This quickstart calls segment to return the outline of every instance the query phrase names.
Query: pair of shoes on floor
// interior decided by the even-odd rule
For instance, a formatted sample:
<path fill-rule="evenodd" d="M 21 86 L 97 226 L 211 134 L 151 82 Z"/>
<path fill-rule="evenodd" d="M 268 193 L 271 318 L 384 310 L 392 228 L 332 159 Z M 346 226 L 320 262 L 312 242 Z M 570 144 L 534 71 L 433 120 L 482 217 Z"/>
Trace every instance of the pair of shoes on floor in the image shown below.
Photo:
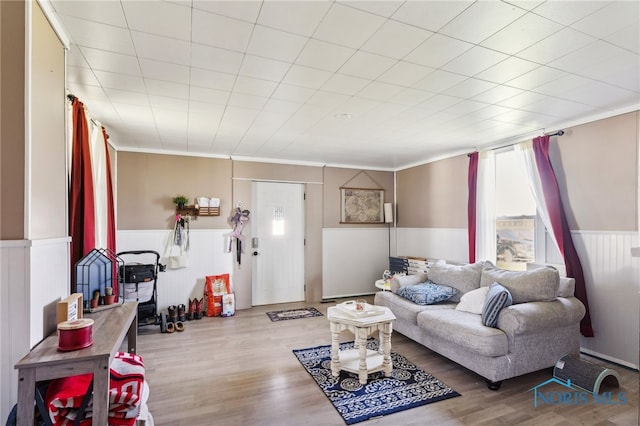
<path fill-rule="evenodd" d="M 168 307 L 169 314 L 167 319 L 167 323 L 166 332 L 171 333 L 175 331 L 179 332 L 184 331 L 184 321 L 186 320 L 185 307 L 184 303 L 177 306 L 173 305 Z"/>
<path fill-rule="evenodd" d="M 204 300 L 203 298 L 199 300 L 195 297 L 193 300 L 189 299 L 189 311 L 186 317 L 188 321 L 193 320 L 198 320 L 202 319 L 203 313 Z"/>

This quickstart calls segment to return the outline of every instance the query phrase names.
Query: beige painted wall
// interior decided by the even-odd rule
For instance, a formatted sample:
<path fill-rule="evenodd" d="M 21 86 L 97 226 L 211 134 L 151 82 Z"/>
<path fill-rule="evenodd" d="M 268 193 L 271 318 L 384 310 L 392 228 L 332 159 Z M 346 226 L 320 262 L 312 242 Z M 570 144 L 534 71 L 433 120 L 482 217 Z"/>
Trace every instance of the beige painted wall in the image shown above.
<path fill-rule="evenodd" d="M 25 6 L 24 2 L 0 1 L 0 59 L 1 63 L 0 86 L 2 90 L 0 96 L 0 240 L 14 240 L 24 238 L 24 197 L 25 189 L 24 172 L 25 130 L 24 114 L 25 106 L 24 99 L 25 53 L 24 45 L 25 41 Z"/>
<path fill-rule="evenodd" d="M 324 180 L 323 227 L 328 228 L 375 226 L 381 226 L 386 227 L 385 223 L 380 225 L 372 224 L 360 225 L 358 224 L 340 224 L 341 212 L 341 187 L 372 189 L 384 189 L 384 202 L 394 202 L 394 178 L 392 172 L 342 168 L 324 167 Z"/>
<path fill-rule="evenodd" d="M 467 155 L 462 155 L 399 171 L 397 175 L 397 227 L 437 228 L 467 228 L 467 207 L 468 191 L 467 187 L 468 159 Z"/>
<path fill-rule="evenodd" d="M 38 4 L 34 1 L 32 19 L 32 71 L 30 108 L 31 112 L 31 168 L 30 173 L 31 191 L 30 204 L 31 220 L 30 239 L 54 238 L 67 236 L 67 185 L 65 135 L 65 52 L 62 44 L 48 22 Z"/>
<path fill-rule="evenodd" d="M 550 143 L 550 155 L 559 184 L 570 229 L 579 230 L 637 231 L 638 181 L 637 161 L 638 157 L 639 111 L 629 113 L 567 129 L 564 136 L 552 139 Z"/>
<path fill-rule="evenodd" d="M 231 160 L 210 158 L 127 152 L 117 152 L 117 214 L 118 230 L 171 229 L 175 220 L 175 206 L 172 202 L 172 198 L 179 194 L 185 195 L 192 200 L 191 204 L 195 203 L 195 198 L 200 196 L 221 198 L 220 216 L 204 216 L 190 222 L 191 229 L 219 229 L 227 227 L 227 219 L 233 208 L 231 193 Z"/>

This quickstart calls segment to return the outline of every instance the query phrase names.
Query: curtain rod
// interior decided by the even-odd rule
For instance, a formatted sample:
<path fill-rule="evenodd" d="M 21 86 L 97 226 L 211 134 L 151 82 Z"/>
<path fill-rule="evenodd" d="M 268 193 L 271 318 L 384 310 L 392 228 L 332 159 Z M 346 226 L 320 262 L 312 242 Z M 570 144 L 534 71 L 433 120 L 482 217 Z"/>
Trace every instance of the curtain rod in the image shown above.
<path fill-rule="evenodd" d="M 508 147 L 513 146 L 521 142 L 516 142 L 512 143 L 498 146 L 493 148 L 490 148 L 490 150 L 496 150 Z M 562 136 L 566 133 L 565 132 L 564 130 L 559 130 L 553 133 L 543 134 L 550 137 L 555 136 Z M 469 157 L 471 153 L 466 155 Z M 477 152 L 477 149 L 476 151 L 473 152 Z"/>

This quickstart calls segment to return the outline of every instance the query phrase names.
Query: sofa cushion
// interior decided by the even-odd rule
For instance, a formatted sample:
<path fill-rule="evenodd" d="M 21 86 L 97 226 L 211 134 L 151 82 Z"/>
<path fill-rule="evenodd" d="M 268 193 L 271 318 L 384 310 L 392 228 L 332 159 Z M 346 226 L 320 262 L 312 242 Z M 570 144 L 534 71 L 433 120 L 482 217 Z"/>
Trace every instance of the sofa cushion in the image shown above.
<path fill-rule="evenodd" d="M 457 265 L 436 263 L 430 267 L 428 274 L 429 280 L 437 284 L 445 285 L 458 289 L 458 294 L 449 299 L 453 302 L 459 302 L 462 295 L 470 291 L 480 287 L 480 281 L 482 270 L 484 266 L 484 261 L 471 264 Z"/>
<path fill-rule="evenodd" d="M 528 271 L 510 271 L 492 268 L 486 268 L 482 271 L 481 278 L 481 286 L 490 286 L 492 283 L 497 282 L 505 287 L 512 294 L 513 304 L 537 301 L 548 301 L 555 300 L 558 294 L 559 284 L 559 274 L 556 269 L 549 267 L 545 267 Z"/>
<path fill-rule="evenodd" d="M 427 282 L 403 287 L 397 290 L 396 294 L 417 304 L 424 305 L 430 305 L 448 300 L 458 292 L 455 288 L 444 285 L 440 285 L 429 281 Z"/>
<path fill-rule="evenodd" d="M 390 287 L 391 291 L 395 293 L 398 289 L 406 286 L 413 285 L 421 283 L 426 282 L 428 278 L 426 274 L 415 274 L 411 275 L 397 275 L 393 277 L 390 281 Z"/>
<path fill-rule="evenodd" d="M 420 312 L 417 317 L 417 322 L 425 334 L 438 338 L 484 356 L 500 356 L 508 354 L 508 342 L 506 334 L 499 329 L 484 326 L 479 315 L 453 309 L 451 310 L 431 310 Z"/>
<path fill-rule="evenodd" d="M 458 310 L 476 314 L 481 315 L 489 289 L 489 287 L 482 287 L 470 291 L 464 294 L 461 298 L 458 304 L 455 309 Z"/>
<path fill-rule="evenodd" d="M 432 305 L 418 305 L 391 292 L 385 291 L 380 291 L 375 294 L 374 301 L 375 305 L 388 307 L 394 314 L 398 320 L 405 321 L 412 325 L 417 325 L 417 315 L 421 312 L 427 310 L 446 310 L 455 308 L 455 304 L 451 303 L 440 303 Z"/>
<path fill-rule="evenodd" d="M 512 297 L 508 290 L 503 286 L 495 282 L 490 287 L 483 307 L 481 316 L 482 324 L 489 327 L 496 327 L 499 313 L 504 307 L 512 305 Z"/>
<path fill-rule="evenodd" d="M 568 298 L 569 297 L 573 297 L 575 292 L 575 278 L 561 277 L 559 279 L 559 284 L 558 297 Z"/>

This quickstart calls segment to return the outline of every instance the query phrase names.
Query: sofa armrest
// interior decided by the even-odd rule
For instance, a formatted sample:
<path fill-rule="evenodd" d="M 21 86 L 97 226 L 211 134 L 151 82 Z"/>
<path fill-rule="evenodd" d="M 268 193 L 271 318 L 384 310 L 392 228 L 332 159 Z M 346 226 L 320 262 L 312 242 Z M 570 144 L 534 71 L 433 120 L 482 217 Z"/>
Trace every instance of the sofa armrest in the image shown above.
<path fill-rule="evenodd" d="M 584 305 L 575 297 L 568 298 L 558 298 L 553 301 L 546 301 L 522 303 L 509 306 L 503 309 L 500 313 L 498 318 L 497 327 L 507 334 L 512 336 L 539 331 L 550 330 L 557 327 L 565 326 L 580 322 L 586 311 Z"/>

